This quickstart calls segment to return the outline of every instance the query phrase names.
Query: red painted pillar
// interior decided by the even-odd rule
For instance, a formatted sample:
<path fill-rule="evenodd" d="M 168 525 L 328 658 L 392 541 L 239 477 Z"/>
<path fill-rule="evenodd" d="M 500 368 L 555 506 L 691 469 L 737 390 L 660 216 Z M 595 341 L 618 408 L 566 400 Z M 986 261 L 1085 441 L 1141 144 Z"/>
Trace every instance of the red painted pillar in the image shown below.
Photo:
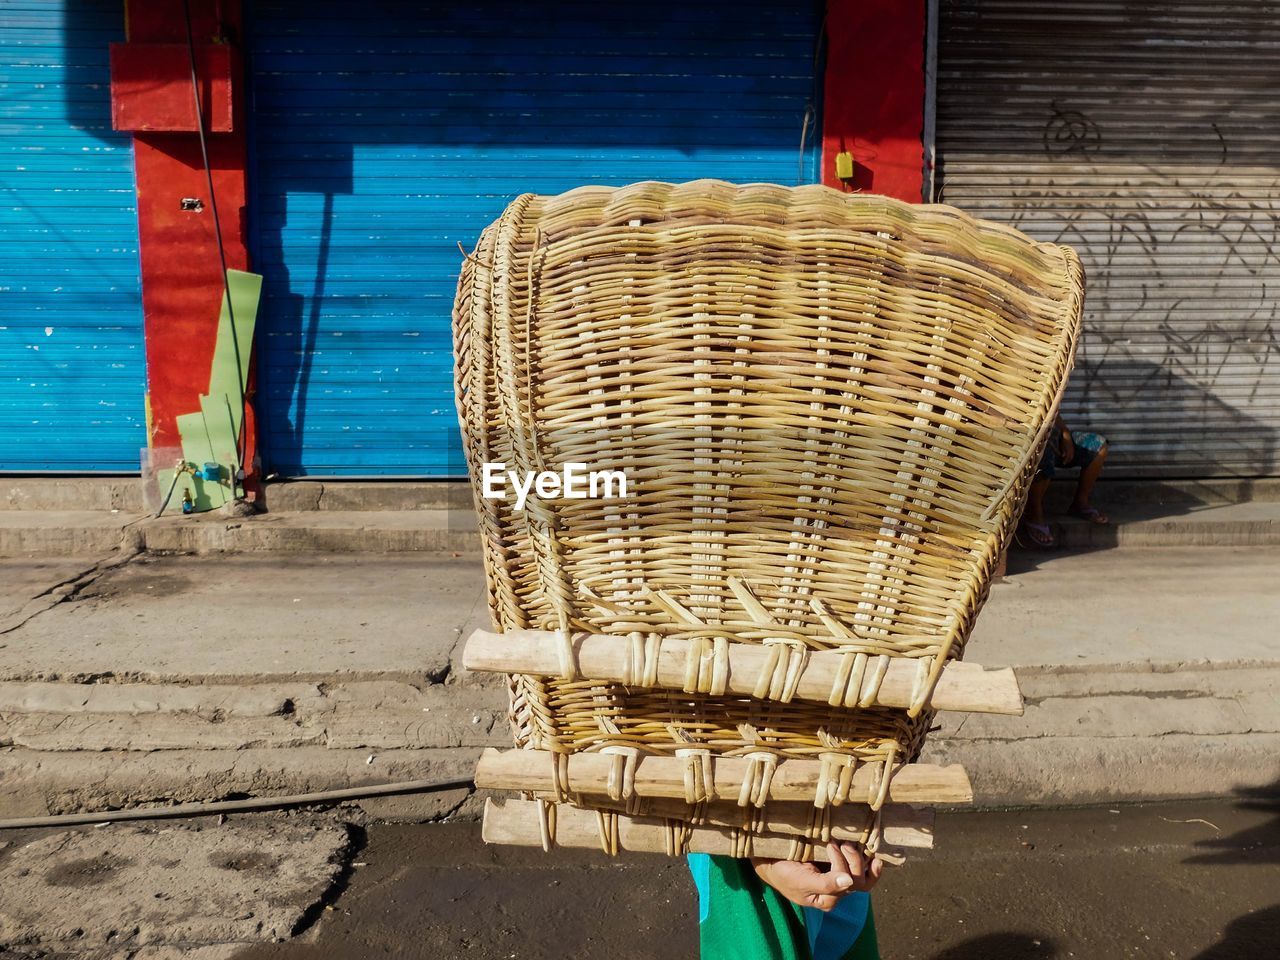
<path fill-rule="evenodd" d="M 829 0 L 826 19 L 827 61 L 824 86 L 822 182 L 835 188 L 882 194 L 913 202 L 922 200 L 923 162 L 925 0 Z M 842 152 L 851 152 L 854 163 L 853 176 L 845 181 L 837 176 L 836 157 Z"/>
<path fill-rule="evenodd" d="M 148 388 L 148 440 L 153 451 L 180 446 L 175 417 L 200 410 L 200 395 L 206 392 L 223 293 L 223 278 L 210 195 L 196 123 L 183 0 L 130 0 L 126 5 L 126 43 L 112 47 L 113 114 L 116 128 L 133 130 Z M 238 50 L 242 23 L 241 0 L 189 0 L 210 165 L 228 269 L 249 269 L 245 225 L 247 155 L 242 63 Z M 254 425 L 251 406 L 246 396 L 245 431 L 247 472 L 254 462 Z"/>

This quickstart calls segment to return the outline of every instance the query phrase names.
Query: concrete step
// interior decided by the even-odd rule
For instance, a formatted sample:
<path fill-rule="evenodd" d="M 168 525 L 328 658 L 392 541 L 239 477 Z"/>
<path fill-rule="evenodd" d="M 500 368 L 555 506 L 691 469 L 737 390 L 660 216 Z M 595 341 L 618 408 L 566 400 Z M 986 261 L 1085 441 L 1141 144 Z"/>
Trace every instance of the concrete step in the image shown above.
<path fill-rule="evenodd" d="M 1112 523 L 1100 525 L 1072 517 L 1054 518 L 1060 546 L 1069 549 L 1092 549 L 1116 547 L 1159 547 L 1182 546 L 1233 547 L 1280 545 L 1280 501 L 1257 500 L 1237 503 L 1217 503 L 1173 506 L 1165 504 L 1129 503 L 1105 507 Z"/>
<path fill-rule="evenodd" d="M 179 802 L 243 793 L 290 793 L 469 771 L 481 748 L 510 746 L 504 694 L 499 685 L 413 685 L 393 680 L 332 684 L 0 683 L 0 818 L 72 809 L 116 808 L 154 801 Z M 1280 739 L 1280 668 L 1279 664 L 1263 668 L 1121 670 L 1023 673 L 1028 710 L 1023 718 L 941 714 L 923 760 L 964 765 L 972 778 L 978 807 L 1055 805 L 1221 796 L 1270 783 Z M 405 800 L 401 815 L 430 816 L 437 798 Z"/>
<path fill-rule="evenodd" d="M 467 747 L 435 750 L 383 750 L 301 747 L 293 749 L 252 748 L 241 750 L 102 751 L 56 752 L 0 748 L 0 818 L 89 811 L 106 811 L 142 806 L 315 792 L 332 789 L 422 779 L 465 777 L 473 770 L 480 749 Z M 468 789 L 368 799 L 357 802 L 367 815 L 382 819 L 430 820 L 456 813 L 473 793 Z M 478 816 L 479 806 L 473 802 L 463 815 Z"/>
<path fill-rule="evenodd" d="M 466 480 L 442 481 L 343 481 L 275 480 L 264 484 L 261 505 L 271 512 L 343 511 L 401 511 L 471 508 L 473 499 Z M 148 496 L 156 496 L 155 486 L 149 493 L 142 478 L 135 476 L 113 477 L 30 477 L 0 477 L 0 511 L 117 511 L 133 514 L 155 513 L 160 503 L 149 503 Z"/>
<path fill-rule="evenodd" d="M 264 485 L 263 500 L 267 511 L 288 513 L 314 511 L 401 511 L 472 508 L 470 486 L 463 480 L 406 481 L 314 480 L 271 480 Z M 0 477 L 0 510 L 49 511 L 118 511 L 130 514 L 145 514 L 152 506 L 145 501 L 144 482 L 138 477 Z M 1104 477 L 1097 487 L 1097 499 L 1105 505 L 1160 506 L 1170 513 L 1207 506 L 1256 501 L 1280 501 L 1280 478 L 1180 480 L 1111 480 Z M 1054 483 L 1046 500 L 1051 508 L 1065 509 L 1075 483 L 1069 478 Z"/>
<path fill-rule="evenodd" d="M 1109 666 L 1105 669 L 1024 668 L 1017 671 L 1027 704 L 1024 717 L 939 713 L 939 728 L 927 742 L 923 759 L 941 763 L 962 763 L 971 774 L 978 805 L 1046 805 L 1225 796 L 1239 789 L 1266 786 L 1274 780 L 1274 755 L 1280 744 L 1280 661 L 1268 665 L 1196 666 L 1173 662 Z"/>
<path fill-rule="evenodd" d="M 469 507 L 465 510 L 430 509 L 407 511 L 318 511 L 256 514 L 248 517 L 229 517 L 217 511 L 189 516 L 171 514 L 158 518 L 125 512 L 0 510 L 0 557 L 95 557 L 123 549 L 204 554 L 223 552 L 306 553 L 358 553 L 373 554 L 411 552 L 471 553 L 480 549 L 474 513 Z"/>
<path fill-rule="evenodd" d="M 1220 478 L 1175 480 L 1153 479 L 1111 479 L 1104 475 L 1097 484 L 1095 498 L 1104 504 L 1157 505 L 1169 508 L 1180 507 L 1187 509 L 1208 505 L 1280 500 L 1280 478 Z M 1074 494 L 1076 482 L 1071 476 L 1053 481 L 1045 503 L 1052 509 L 1065 510 Z"/>
<path fill-rule="evenodd" d="M 200 554 L 234 552 L 297 553 L 476 552 L 480 549 L 470 489 L 461 482 L 290 481 L 267 484 L 264 499 L 268 511 L 245 518 L 230 517 L 218 511 L 187 517 L 171 512 L 155 520 L 142 508 L 142 483 L 136 478 L 35 478 L 8 481 L 0 508 L 0 557 L 100 555 L 120 548 Z M 1190 546 L 1259 546 L 1280 544 L 1280 480 L 1171 482 L 1120 481 L 1100 484 L 1094 500 L 1111 515 L 1112 524 L 1100 526 L 1066 516 L 1054 516 L 1061 547 L 1072 549 Z M 1070 484 L 1054 484 L 1047 501 L 1050 511 L 1060 511 L 1070 497 Z"/>
<path fill-rule="evenodd" d="M 342 682 L 233 684 L 0 682 L 0 818 L 71 809 L 119 808 L 161 799 L 172 802 L 216 798 L 241 793 L 291 793 L 468 772 L 482 747 L 510 745 L 502 690 L 395 681 Z M 436 805 L 439 798 L 417 798 L 403 803 Z"/>
<path fill-rule="evenodd" d="M 25 511 L 117 511 L 128 514 L 146 513 L 142 480 L 137 476 L 111 477 L 13 477 L 0 477 L 0 511 L 20 510 Z"/>
<path fill-rule="evenodd" d="M 475 515 L 469 502 L 463 507 L 395 510 L 348 510 L 327 509 L 256 514 L 248 517 L 229 517 L 217 511 L 191 516 L 171 514 L 158 518 L 124 512 L 0 510 L 0 557 L 102 555 L 124 546 L 154 551 L 189 553 L 344 553 L 367 554 L 414 552 L 476 553 L 481 549 Z M 1197 546 L 1212 547 L 1280 545 L 1280 501 L 1260 500 L 1242 503 L 1205 504 L 1177 509 L 1151 504 L 1109 506 L 1112 523 L 1103 527 L 1070 517 L 1053 518 L 1062 549 L 1083 549 Z"/>
<path fill-rule="evenodd" d="M 141 514 L 122 511 L 12 509 L 0 511 L 0 557 L 99 557 L 119 550 L 134 541 L 138 522 L 144 518 Z"/>
<path fill-rule="evenodd" d="M 470 487 L 466 481 L 327 481 L 294 480 L 267 482 L 264 491 L 265 506 L 269 512 L 338 511 L 408 511 L 446 509 L 472 510 L 473 502 Z"/>
<path fill-rule="evenodd" d="M 464 509 L 381 510 L 272 512 L 241 518 L 229 518 L 216 512 L 187 516 L 174 515 L 143 521 L 139 530 L 146 550 L 203 554 L 217 552 L 328 553 L 477 552 L 480 548 L 475 513 L 469 506 Z"/>
<path fill-rule="evenodd" d="M 0 682 L 0 746 L 48 752 L 103 751 L 236 750 L 320 746 L 332 749 L 417 749 L 493 746 L 495 729 L 507 740 L 501 723 L 506 708 L 497 691 L 482 689 L 459 690 L 456 685 L 383 681 L 313 684 L 233 684 Z"/>

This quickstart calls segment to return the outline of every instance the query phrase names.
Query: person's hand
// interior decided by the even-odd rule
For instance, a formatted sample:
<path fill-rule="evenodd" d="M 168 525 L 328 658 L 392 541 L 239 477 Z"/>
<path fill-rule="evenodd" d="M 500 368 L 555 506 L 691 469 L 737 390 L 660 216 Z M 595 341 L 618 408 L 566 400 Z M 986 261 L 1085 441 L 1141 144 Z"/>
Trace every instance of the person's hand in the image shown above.
<path fill-rule="evenodd" d="M 831 910 L 845 894 L 856 891 L 869 891 L 877 883 L 883 868 L 883 861 L 873 857 L 869 859 L 852 843 L 828 843 L 827 848 L 831 862 L 828 870 L 815 863 L 757 858 L 752 858 L 752 864 L 759 878 L 795 904 L 825 911 Z"/>

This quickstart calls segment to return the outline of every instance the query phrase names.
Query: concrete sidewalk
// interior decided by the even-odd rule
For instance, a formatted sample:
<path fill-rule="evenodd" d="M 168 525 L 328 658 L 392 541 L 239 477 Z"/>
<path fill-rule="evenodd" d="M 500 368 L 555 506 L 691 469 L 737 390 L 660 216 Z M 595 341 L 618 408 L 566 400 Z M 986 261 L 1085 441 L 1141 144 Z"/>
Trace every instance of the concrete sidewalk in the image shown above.
<path fill-rule="evenodd" d="M 138 478 L 58 479 L 12 481 L 0 487 L 0 557 L 102 556 L 139 550 L 189 553 L 264 552 L 305 555 L 331 552 L 376 555 L 421 552 L 469 553 L 481 549 L 470 491 L 464 483 L 287 481 L 267 485 L 264 501 L 267 512 L 248 516 L 229 516 L 219 511 L 186 517 L 171 510 L 156 519 L 146 507 Z M 1055 514 L 1054 522 L 1065 548 L 1212 546 L 1280 546 L 1280 480 L 1101 483 L 1095 499 L 1110 512 L 1114 523 L 1103 527 Z M 1069 486 L 1059 484 L 1050 492 L 1050 508 L 1063 506 Z"/>
<path fill-rule="evenodd" d="M 468 675 L 459 668 L 460 640 L 488 620 L 481 568 L 474 556 L 154 556 L 143 554 L 125 562 L 3 561 L 0 580 L 0 816 L 299 790 L 457 774 L 468 769 L 482 746 L 509 744 L 501 678 Z M 1029 705 L 1024 717 L 944 716 L 927 749 L 929 760 L 963 762 L 974 779 L 979 805 L 1050 804 L 1223 795 L 1276 780 L 1280 750 L 1280 653 L 1274 649 L 1275 624 L 1280 622 L 1280 548 L 1171 548 L 1059 554 L 1013 554 L 1008 579 L 994 586 L 966 659 L 1017 667 Z M 455 793 L 368 802 L 376 815 L 429 817 L 474 810 L 475 798 Z"/>

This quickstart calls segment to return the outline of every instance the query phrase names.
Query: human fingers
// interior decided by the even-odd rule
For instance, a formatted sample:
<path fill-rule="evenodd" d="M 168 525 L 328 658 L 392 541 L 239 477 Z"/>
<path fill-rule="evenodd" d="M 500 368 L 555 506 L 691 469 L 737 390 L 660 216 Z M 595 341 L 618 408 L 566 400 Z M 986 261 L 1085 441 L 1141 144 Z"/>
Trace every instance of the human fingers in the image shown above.
<path fill-rule="evenodd" d="M 824 912 L 829 912 L 838 904 L 841 898 L 837 896 L 814 896 L 808 905 Z"/>
<path fill-rule="evenodd" d="M 866 859 L 857 845 L 846 841 L 840 845 L 851 876 L 857 881 L 865 877 Z"/>
<path fill-rule="evenodd" d="M 868 856 L 863 876 L 859 879 L 855 889 L 865 892 L 872 890 L 878 882 L 883 871 L 885 861 L 875 856 Z"/>
<path fill-rule="evenodd" d="M 873 857 L 869 869 L 869 873 L 872 884 L 878 881 L 882 874 L 885 863 L 886 862 L 877 857 Z"/>
<path fill-rule="evenodd" d="M 847 890 L 853 887 L 855 880 L 855 875 L 847 858 L 845 850 L 840 844 L 830 841 L 827 845 L 827 850 L 830 863 L 830 872 L 826 875 L 832 878 L 840 890 Z"/>

